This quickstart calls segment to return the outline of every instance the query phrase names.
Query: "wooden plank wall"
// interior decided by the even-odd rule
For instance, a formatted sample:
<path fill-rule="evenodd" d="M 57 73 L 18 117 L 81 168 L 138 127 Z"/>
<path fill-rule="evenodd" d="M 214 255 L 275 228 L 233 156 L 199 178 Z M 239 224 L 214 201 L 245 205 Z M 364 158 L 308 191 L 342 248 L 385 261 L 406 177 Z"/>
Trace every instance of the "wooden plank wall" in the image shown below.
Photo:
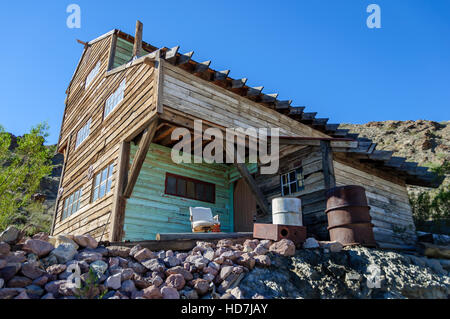
<path fill-rule="evenodd" d="M 103 239 L 109 239 L 109 228 L 106 224 L 110 219 L 115 183 L 114 177 L 110 194 L 91 204 L 91 195 L 93 179 L 88 179 L 88 170 L 92 166 L 94 175 L 111 163 L 117 164 L 118 153 L 120 142 L 125 138 L 129 128 L 138 127 L 157 112 L 153 102 L 153 73 L 154 69 L 144 64 L 137 65 L 108 77 L 104 77 L 109 63 L 109 55 L 112 39 L 112 35 L 91 45 L 82 60 L 79 68 L 69 89 L 65 116 L 61 130 L 60 147 L 72 136 L 69 155 L 66 159 L 66 169 L 62 184 L 64 191 L 57 212 L 54 234 L 70 233 L 75 234 L 82 234 L 89 233 L 98 239 L 104 233 Z M 81 187 L 83 191 L 80 211 L 65 220 L 61 220 L 64 199 Z M 104 106 L 107 99 L 126 77 L 126 88 L 123 100 L 107 118 L 103 119 Z M 91 118 L 92 122 L 89 137 L 75 150 L 76 133 Z M 102 61 L 99 74 L 85 91 L 85 80 L 88 74 L 98 61 Z M 117 171 L 116 166 L 114 170 L 115 176 Z"/>
<path fill-rule="evenodd" d="M 302 202 L 303 224 L 308 227 L 308 232 L 316 235 L 322 239 L 327 239 L 328 235 L 328 231 L 326 230 L 327 222 L 324 212 L 326 207 L 325 190 L 322 162 L 322 156 L 318 147 L 309 147 L 300 149 L 299 149 L 280 158 L 280 167 L 277 174 L 269 175 L 257 175 L 256 180 L 262 191 L 268 199 L 270 204 L 272 199 L 277 197 L 281 197 L 280 175 L 287 173 L 299 167 L 303 168 L 304 183 L 305 187 L 302 191 L 292 195 L 301 198 Z M 268 223 L 272 223 L 272 216 L 265 216 L 256 220 L 259 222 Z"/>
<path fill-rule="evenodd" d="M 368 173 L 345 164 L 341 162 L 334 161 L 335 173 L 338 186 L 347 185 L 359 185 L 365 187 L 369 205 L 371 208 L 370 213 L 374 227 L 375 238 L 378 244 L 411 245 L 416 241 L 415 227 L 413 222 L 411 206 L 410 207 L 406 186 L 398 184 Z"/>
<path fill-rule="evenodd" d="M 232 93 L 218 86 L 197 77 L 173 65 L 166 63 L 164 68 L 163 95 L 163 104 L 186 113 L 227 128 L 235 128 L 240 127 L 245 129 L 250 127 L 259 128 L 280 128 L 280 134 L 288 136 L 307 136 L 328 137 L 326 135 L 273 110 L 238 95 Z"/>
<path fill-rule="evenodd" d="M 186 163 L 176 164 L 171 160 L 171 149 L 157 144 L 152 144 L 146 158 L 132 195 L 127 202 L 125 216 L 125 240 L 154 240 L 157 233 L 176 233 L 191 232 L 191 225 L 189 219 L 189 207 L 210 207 L 213 211 L 213 215 L 220 215 L 221 231 L 228 232 L 232 231 L 232 223 L 233 203 L 231 194 L 229 176 L 237 174 L 229 171 L 236 169 L 232 166 L 221 164 L 209 164 L 205 163 L 199 164 L 194 163 L 190 164 Z M 165 184 L 166 172 L 212 183 L 216 185 L 216 203 L 214 204 L 165 194 Z M 134 157 L 138 146 L 131 145 L 131 162 Z"/>

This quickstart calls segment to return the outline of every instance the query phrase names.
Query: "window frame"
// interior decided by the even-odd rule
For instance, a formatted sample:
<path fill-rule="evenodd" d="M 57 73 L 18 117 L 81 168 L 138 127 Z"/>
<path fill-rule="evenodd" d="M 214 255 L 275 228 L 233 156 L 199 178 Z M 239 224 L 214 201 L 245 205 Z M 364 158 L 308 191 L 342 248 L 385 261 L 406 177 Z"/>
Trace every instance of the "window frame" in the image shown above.
<path fill-rule="evenodd" d="M 63 203 L 61 217 L 61 221 L 63 221 L 69 218 L 74 215 L 81 210 L 81 199 L 83 195 L 83 190 L 81 186 L 80 188 L 64 198 Z M 72 210 L 75 208 L 76 206 L 76 210 Z M 69 211 L 69 206 L 70 208 L 70 214 Z M 76 197 L 76 201 L 74 200 Z"/>
<path fill-rule="evenodd" d="M 98 61 L 96 64 L 89 73 L 85 81 L 85 89 L 86 91 L 89 87 L 94 81 L 100 72 L 101 65 L 101 61 Z M 88 81 L 89 78 L 91 78 L 89 82 L 88 84 Z"/>
<path fill-rule="evenodd" d="M 79 148 L 88 138 L 90 134 L 90 130 L 92 122 L 92 118 L 90 118 L 82 128 L 79 129 L 77 133 L 77 137 L 75 143 L 75 150 Z M 79 143 L 80 133 L 84 130 L 86 130 L 87 128 L 87 134 L 85 134 L 84 138 Z"/>
<path fill-rule="evenodd" d="M 167 195 L 199 201 L 214 204 L 216 203 L 216 184 L 203 181 L 188 177 L 166 172 L 164 194 Z M 212 200 L 202 199 L 197 196 L 197 191 L 198 185 L 202 185 L 208 187 L 212 187 L 212 192 L 211 196 Z M 169 192 L 168 187 L 168 182 L 169 178 L 176 178 L 176 189 L 175 193 Z M 180 195 L 178 191 L 178 180 L 185 180 L 185 195 Z M 188 196 L 188 182 L 194 182 L 194 196 Z"/>
<path fill-rule="evenodd" d="M 281 194 L 283 197 L 286 196 L 290 196 L 297 193 L 301 192 L 305 188 L 304 181 L 303 170 L 302 166 L 290 171 L 280 175 L 280 182 Z M 289 187 L 289 193 L 285 195 L 284 189 L 286 186 Z M 296 176 L 292 182 L 290 177 L 293 172 Z M 297 190 L 293 191 L 292 192 L 291 185 L 295 185 Z M 283 183 L 283 177 L 286 176 L 287 178 L 287 183 Z M 299 186 L 299 181 L 301 181 L 301 186 Z"/>
<path fill-rule="evenodd" d="M 117 88 L 106 100 L 104 104 L 103 116 L 103 120 L 106 120 L 109 116 L 109 115 L 113 113 L 123 101 L 125 96 L 126 84 L 126 78 L 124 78 L 121 82 Z M 113 107 L 109 109 L 109 111 L 107 114 L 108 101 L 111 99 L 118 99 Z M 118 97 L 117 97 L 119 94 L 119 100 Z"/>
<path fill-rule="evenodd" d="M 110 163 L 110 164 L 104 167 L 94 175 L 91 194 L 91 203 L 93 203 L 106 197 L 111 191 L 112 184 L 112 180 L 114 176 L 114 163 Z M 106 170 L 107 171 L 105 180 L 102 179 L 104 171 Z M 103 195 L 101 196 L 100 197 L 102 186 L 105 186 Z M 98 186 L 97 183 L 97 179 L 99 179 Z"/>

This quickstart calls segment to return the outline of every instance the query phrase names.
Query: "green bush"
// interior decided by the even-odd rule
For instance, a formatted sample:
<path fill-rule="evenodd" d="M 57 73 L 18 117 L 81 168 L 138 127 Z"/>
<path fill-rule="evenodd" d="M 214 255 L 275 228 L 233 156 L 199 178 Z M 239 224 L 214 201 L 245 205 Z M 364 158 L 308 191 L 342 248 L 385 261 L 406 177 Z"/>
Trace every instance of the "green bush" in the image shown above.
<path fill-rule="evenodd" d="M 450 186 L 442 186 L 434 193 L 427 191 L 422 192 L 417 195 L 410 195 L 410 201 L 413 212 L 413 216 L 417 230 L 430 231 L 443 233 L 447 233 L 450 226 Z M 440 176 L 446 176 L 450 174 L 450 162 L 446 162 L 442 165 L 432 170 Z"/>
<path fill-rule="evenodd" d="M 11 137 L 0 125 L 0 231 L 4 230 L 9 224 L 26 224 L 30 222 L 30 214 L 24 214 L 24 209 L 29 206 L 34 206 L 30 197 L 38 191 L 42 178 L 50 174 L 52 170 L 51 158 L 52 158 L 52 150 L 44 145 L 45 140 L 48 135 L 48 124 L 42 123 L 31 129 L 29 133 L 17 138 L 17 147 L 11 147 Z"/>

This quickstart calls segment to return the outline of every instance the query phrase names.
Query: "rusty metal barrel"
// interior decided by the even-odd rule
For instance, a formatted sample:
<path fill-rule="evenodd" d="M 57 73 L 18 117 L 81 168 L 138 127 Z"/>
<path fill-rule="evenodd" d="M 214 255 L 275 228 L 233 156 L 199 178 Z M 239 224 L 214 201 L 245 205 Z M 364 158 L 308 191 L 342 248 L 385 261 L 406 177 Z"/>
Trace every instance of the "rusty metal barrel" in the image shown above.
<path fill-rule="evenodd" d="M 356 245 L 360 244 L 369 247 L 375 247 L 376 243 L 374 238 L 373 225 L 371 222 L 370 209 L 368 205 L 364 187 L 351 185 L 330 189 L 327 193 L 327 208 L 326 212 L 328 220 L 328 229 L 331 241 L 337 241 L 345 246 Z"/>

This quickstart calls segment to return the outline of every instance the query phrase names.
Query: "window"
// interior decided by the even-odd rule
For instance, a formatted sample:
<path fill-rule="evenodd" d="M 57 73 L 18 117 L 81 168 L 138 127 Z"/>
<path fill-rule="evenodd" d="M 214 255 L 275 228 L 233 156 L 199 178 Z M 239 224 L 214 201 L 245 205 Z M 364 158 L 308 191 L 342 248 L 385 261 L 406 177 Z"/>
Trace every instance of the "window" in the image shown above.
<path fill-rule="evenodd" d="M 85 85 L 85 89 L 87 89 L 94 79 L 98 74 L 100 69 L 101 64 L 100 61 L 96 64 L 96 65 L 91 71 L 89 74 L 86 79 Z"/>
<path fill-rule="evenodd" d="M 115 165 L 111 164 L 96 175 L 94 179 L 94 184 L 92 198 L 92 202 L 102 198 L 110 192 L 111 188 L 112 179 L 114 166 Z"/>
<path fill-rule="evenodd" d="M 303 173 L 302 168 L 298 168 L 298 169 L 292 171 L 286 174 L 281 175 L 281 188 L 282 196 L 285 196 L 293 194 L 300 191 L 304 189 Z"/>
<path fill-rule="evenodd" d="M 82 194 L 82 189 L 79 189 L 71 195 L 65 199 L 64 204 L 62 219 L 63 220 L 69 217 L 75 213 L 80 209 L 80 205 Z"/>
<path fill-rule="evenodd" d="M 215 186 L 214 184 L 201 181 L 168 173 L 166 175 L 165 190 L 165 194 L 197 200 L 211 203 L 215 203 Z"/>
<path fill-rule="evenodd" d="M 121 83 L 118 89 L 108 98 L 106 102 L 104 114 L 104 118 L 106 118 L 113 110 L 123 99 L 124 97 L 124 93 L 126 86 L 126 79 L 124 79 Z"/>
<path fill-rule="evenodd" d="M 75 148 L 78 148 L 87 137 L 89 136 L 90 132 L 91 119 L 89 119 L 89 120 L 85 126 L 78 131 L 77 136 L 76 144 Z"/>

